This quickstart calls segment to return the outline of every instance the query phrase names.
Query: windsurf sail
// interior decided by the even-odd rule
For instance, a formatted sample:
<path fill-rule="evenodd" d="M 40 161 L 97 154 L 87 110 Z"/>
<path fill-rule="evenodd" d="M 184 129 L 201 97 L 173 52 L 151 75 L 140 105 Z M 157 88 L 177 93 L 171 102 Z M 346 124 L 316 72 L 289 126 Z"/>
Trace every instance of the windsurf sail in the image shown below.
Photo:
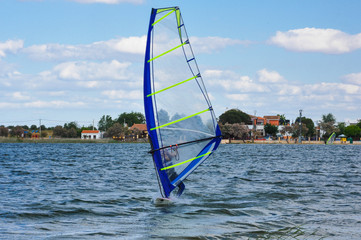
<path fill-rule="evenodd" d="M 178 196 L 184 191 L 183 181 L 203 162 L 216 150 L 221 140 L 221 133 L 195 58 L 191 47 L 179 7 L 164 8 L 152 9 L 148 32 L 145 56 L 144 73 L 144 103 L 147 128 L 151 144 L 151 151 L 162 196 L 168 198 L 172 191 L 178 188 Z"/>
<path fill-rule="evenodd" d="M 336 137 L 336 135 L 334 131 L 328 139 L 326 143 L 327 144 L 333 144 L 334 141 Z"/>

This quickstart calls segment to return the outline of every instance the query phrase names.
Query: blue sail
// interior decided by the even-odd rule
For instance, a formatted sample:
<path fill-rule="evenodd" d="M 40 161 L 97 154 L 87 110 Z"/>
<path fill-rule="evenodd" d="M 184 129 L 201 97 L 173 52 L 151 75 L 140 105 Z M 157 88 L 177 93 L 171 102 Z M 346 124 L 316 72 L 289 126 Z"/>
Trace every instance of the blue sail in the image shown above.
<path fill-rule="evenodd" d="M 144 102 L 146 121 L 152 149 L 151 151 L 161 191 L 163 197 L 169 197 L 172 191 L 178 188 L 178 196 L 182 193 L 184 186 L 183 181 L 203 162 L 216 150 L 221 140 L 221 132 L 217 123 L 215 115 L 195 58 L 189 40 L 180 11 L 178 7 L 152 9 L 147 38 L 144 69 Z"/>

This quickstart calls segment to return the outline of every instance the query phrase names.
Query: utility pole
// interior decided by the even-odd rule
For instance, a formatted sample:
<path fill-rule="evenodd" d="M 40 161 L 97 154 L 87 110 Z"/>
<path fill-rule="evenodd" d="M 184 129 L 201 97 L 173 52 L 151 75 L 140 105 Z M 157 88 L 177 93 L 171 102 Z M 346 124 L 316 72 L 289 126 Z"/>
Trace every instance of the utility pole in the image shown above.
<path fill-rule="evenodd" d="M 302 141 L 301 139 L 302 133 L 302 125 L 301 121 L 302 115 L 302 110 L 303 109 L 299 110 L 299 115 L 300 113 L 299 120 L 299 142 L 301 145 Z"/>
<path fill-rule="evenodd" d="M 41 137 L 41 119 L 39 119 L 39 140 Z"/>

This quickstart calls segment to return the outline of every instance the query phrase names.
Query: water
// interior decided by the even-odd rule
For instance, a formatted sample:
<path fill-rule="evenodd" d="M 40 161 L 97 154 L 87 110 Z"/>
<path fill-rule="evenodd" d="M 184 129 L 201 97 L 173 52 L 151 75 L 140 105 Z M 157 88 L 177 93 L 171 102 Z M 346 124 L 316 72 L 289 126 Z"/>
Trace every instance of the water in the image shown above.
<path fill-rule="evenodd" d="M 361 239 L 361 146 L 319 145 L 221 145 L 218 151 L 192 174 L 186 182 L 186 189 L 182 197 L 169 206 L 157 206 L 152 202 L 158 195 L 158 188 L 148 144 L 23 144 L 0 144 L 0 239 L 216 239 Z"/>

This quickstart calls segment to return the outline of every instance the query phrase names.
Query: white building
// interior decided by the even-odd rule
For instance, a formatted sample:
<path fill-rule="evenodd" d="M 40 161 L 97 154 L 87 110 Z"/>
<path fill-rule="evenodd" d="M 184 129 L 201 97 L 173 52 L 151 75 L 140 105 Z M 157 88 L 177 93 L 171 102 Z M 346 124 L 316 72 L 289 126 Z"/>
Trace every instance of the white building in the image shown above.
<path fill-rule="evenodd" d="M 83 130 L 81 134 L 81 139 L 99 139 L 103 138 L 103 133 L 98 130 Z"/>

